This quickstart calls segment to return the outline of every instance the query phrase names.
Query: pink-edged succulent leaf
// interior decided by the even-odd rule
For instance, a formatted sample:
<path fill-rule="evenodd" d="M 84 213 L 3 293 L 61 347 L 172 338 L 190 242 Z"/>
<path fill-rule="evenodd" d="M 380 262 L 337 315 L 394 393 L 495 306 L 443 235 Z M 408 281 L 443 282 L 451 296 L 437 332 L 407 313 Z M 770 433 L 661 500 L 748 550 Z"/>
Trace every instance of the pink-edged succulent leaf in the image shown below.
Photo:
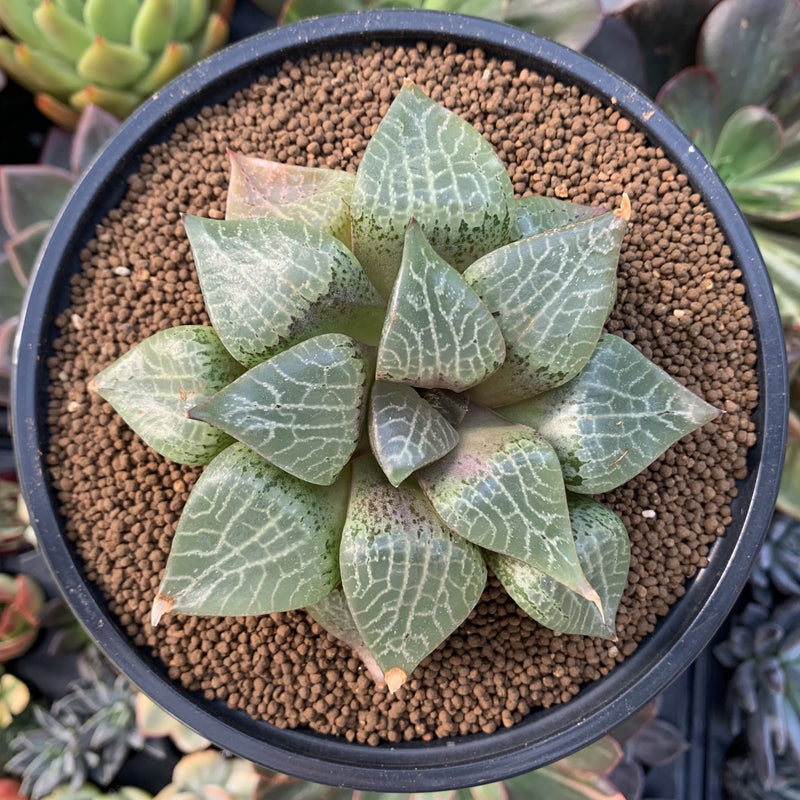
<path fill-rule="evenodd" d="M 462 272 L 476 258 L 509 241 L 513 219 L 513 189 L 504 165 L 488 142 L 464 120 L 435 103 L 413 84 L 407 84 L 400 91 L 370 140 L 358 168 L 352 199 L 353 245 L 355 254 L 378 291 L 388 298 L 401 262 L 406 227 L 415 218 L 436 252 L 453 267 Z"/>
<path fill-rule="evenodd" d="M 604 214 L 515 242 L 486 255 L 468 268 L 463 277 L 472 286 L 495 317 L 506 341 L 506 358 L 503 366 L 469 394 L 474 401 L 491 406 L 500 406 L 530 397 L 568 382 L 586 365 L 599 339 L 616 291 L 616 272 L 620 249 L 627 222 L 615 212 Z"/>
<path fill-rule="evenodd" d="M 461 392 L 479 383 L 498 368 L 505 358 L 505 344 L 501 330 L 491 313 L 473 289 L 460 274 L 435 252 L 417 223 L 412 220 L 407 229 L 400 268 L 390 299 L 379 345 L 376 375 L 378 379 L 410 384 L 416 387 L 449 389 L 456 392 Z"/>
<path fill-rule="evenodd" d="M 40 155 L 39 163 L 71 172 L 70 157 L 73 139 L 73 133 L 53 124 L 48 131 Z"/>
<path fill-rule="evenodd" d="M 720 86 L 721 118 L 725 121 L 737 108 L 750 105 L 765 105 L 776 90 L 795 70 L 800 60 L 800 4 L 795 0 L 776 0 L 767 4 L 760 0 L 725 0 L 713 9 L 703 24 L 698 45 L 698 62 L 716 74 Z"/>
<path fill-rule="evenodd" d="M 314 484 L 327 485 L 333 482 L 348 462 L 360 439 L 369 391 L 372 359 L 368 350 L 354 339 L 340 334 L 323 334 L 300 343 L 251 369 L 239 378 L 189 411 L 190 419 L 209 423 L 244 443 L 276 466 L 296 477 Z"/>
<path fill-rule="evenodd" d="M 459 436 L 454 427 L 410 386 L 380 380 L 375 382 L 371 393 L 368 420 L 368 431 L 373 454 L 392 485 L 397 486 L 415 471 L 441 458 L 456 446 Z"/>
<path fill-rule="evenodd" d="M 96 105 L 89 105 L 82 113 L 73 135 L 70 154 L 70 169 L 74 174 L 79 175 L 88 167 L 95 157 L 117 131 L 121 123 L 114 115 Z"/>
<path fill-rule="evenodd" d="M 377 685 L 385 685 L 385 677 L 380 667 L 364 641 L 355 623 L 342 588 L 338 587 L 321 600 L 309 606 L 305 609 L 310 616 L 330 634 L 351 648 L 361 660 L 370 675 Z"/>
<path fill-rule="evenodd" d="M 710 158 L 719 135 L 720 121 L 720 94 L 719 85 L 714 73 L 704 67 L 688 67 L 666 82 L 659 92 L 656 102 L 693 141 L 704 155 Z"/>
<path fill-rule="evenodd" d="M 207 463 L 233 441 L 226 433 L 205 423 L 187 418 L 188 410 L 235 380 L 245 370 L 228 353 L 212 329 L 204 326 L 179 326 L 162 331 L 141 342 L 95 377 L 92 386 L 145 442 L 163 455 L 178 463 L 199 465 Z"/>
<path fill-rule="evenodd" d="M 514 205 L 514 227 L 512 233 L 514 239 L 519 240 L 574 223 L 604 215 L 608 210 L 602 207 L 587 206 L 544 196 L 531 196 L 515 200 Z"/>
<path fill-rule="evenodd" d="M 624 746 L 628 741 L 640 733 L 644 726 L 656 718 L 658 714 L 658 710 L 655 703 L 649 703 L 640 709 L 611 730 L 611 734 L 615 740 Z"/>
<path fill-rule="evenodd" d="M 156 626 L 164 613 L 175 612 L 204 615 L 238 616 L 267 614 L 300 608 L 320 601 L 339 584 L 338 547 L 347 506 L 348 474 L 330 487 L 312 486 L 279 470 L 245 446 L 237 442 L 214 458 L 197 481 L 181 516 L 152 613 L 151 623 Z"/>
<path fill-rule="evenodd" d="M 783 144 L 783 133 L 779 120 L 764 107 L 747 106 L 739 109 L 730 116 L 723 126 L 710 159 L 721 177 L 735 194 L 737 184 L 748 179 L 757 186 L 759 181 L 759 175 L 767 170 L 777 159 L 781 152 Z"/>
<path fill-rule="evenodd" d="M 333 235 L 346 245 L 350 246 L 350 204 L 355 179 L 355 175 L 342 171 L 289 165 L 228 151 L 231 168 L 225 219 L 250 219 L 264 217 L 276 217 L 304 223 Z"/>
<path fill-rule="evenodd" d="M 541 624 L 555 631 L 613 639 L 616 634 L 615 620 L 620 599 L 627 581 L 630 558 L 630 542 L 624 524 L 612 511 L 598 502 L 584 496 L 568 495 L 569 514 L 578 559 L 583 572 L 600 599 L 595 603 L 574 592 L 533 566 L 504 555 L 486 552 L 487 562 L 512 598 L 522 609 Z"/>
<path fill-rule="evenodd" d="M 17 317 L 20 311 L 25 291 L 25 284 L 20 280 L 20 276 L 9 258 L 0 253 L 0 326 L 8 320 Z"/>
<path fill-rule="evenodd" d="M 643 726 L 629 741 L 626 746 L 626 750 L 629 756 L 649 767 L 655 767 L 664 766 L 672 763 L 688 748 L 688 744 L 680 732 L 674 725 L 663 719 L 653 719 Z"/>
<path fill-rule="evenodd" d="M 39 253 L 51 227 L 52 223 L 46 220 L 32 225 L 12 237 L 7 241 L 5 246 L 10 266 L 19 285 L 23 287 L 27 286 L 28 281 L 33 272 Z"/>
<path fill-rule="evenodd" d="M 348 334 L 368 343 L 374 343 L 385 313 L 379 297 L 350 251 L 333 236 L 297 222 L 278 219 L 216 220 L 187 216 L 184 220 L 206 305 L 211 321 L 229 352 L 245 366 L 252 367 L 298 342 L 318 334 L 336 332 Z"/>
<path fill-rule="evenodd" d="M 350 502 L 340 549 L 340 561 L 343 589 L 358 629 L 385 676 L 388 688 L 393 691 L 403 684 L 414 668 L 461 624 L 480 598 L 486 579 L 486 569 L 479 549 L 446 529 L 419 489 L 409 482 L 397 488 L 391 486 L 370 455 L 354 460 Z"/>
<path fill-rule="evenodd" d="M 75 180 L 74 176 L 67 171 L 45 165 L 6 165 L 0 168 L 0 212 L 5 229 L 12 235 L 18 234 L 36 223 L 53 220 L 57 215 Z"/>
<path fill-rule="evenodd" d="M 551 446 L 532 429 L 505 420 L 488 410 L 472 405 L 458 431 L 459 440 L 455 449 L 435 463 L 421 471 L 418 477 L 421 487 L 441 518 L 454 532 L 484 549 L 501 553 L 527 563 L 599 605 L 600 599 L 583 572 L 576 551 L 559 460 Z"/>
<path fill-rule="evenodd" d="M 567 489 L 584 494 L 602 493 L 621 485 L 640 472 L 684 436 L 718 416 L 720 412 L 683 386 L 620 337 L 604 334 L 586 366 L 579 375 L 567 384 L 528 400 L 500 409 L 504 417 L 536 429 L 553 446 L 560 459 Z"/>
<path fill-rule="evenodd" d="M 0 573 L 0 665 L 20 656 L 29 649 L 37 637 L 39 628 L 38 615 L 45 602 L 44 594 L 36 582 L 30 577 L 20 574 L 14 576 Z"/>

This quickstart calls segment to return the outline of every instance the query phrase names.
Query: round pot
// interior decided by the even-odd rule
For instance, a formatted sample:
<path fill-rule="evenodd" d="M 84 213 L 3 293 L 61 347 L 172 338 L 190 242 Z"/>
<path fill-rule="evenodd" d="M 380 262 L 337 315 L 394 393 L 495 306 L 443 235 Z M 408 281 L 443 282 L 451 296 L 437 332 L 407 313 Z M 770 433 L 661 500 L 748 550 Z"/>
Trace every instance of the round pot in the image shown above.
<path fill-rule="evenodd" d="M 557 44 L 507 26 L 478 19 L 436 13 L 395 11 L 330 17 L 272 31 L 229 48 L 190 70 L 152 99 L 125 124 L 78 185 L 53 228 L 29 294 L 17 350 L 14 429 L 21 480 L 43 550 L 68 601 L 98 644 L 128 677 L 171 714 L 227 750 L 265 766 L 314 781 L 371 790 L 424 791 L 467 786 L 506 778 L 550 763 L 596 739 L 663 690 L 698 655 L 728 613 L 745 582 L 773 510 L 783 458 L 788 395 L 782 331 L 769 280 L 746 223 L 721 181 L 684 135 L 641 93 L 593 62 Z M 717 220 L 743 278 L 758 348 L 759 404 L 754 419 L 758 441 L 748 454 L 748 477 L 740 482 L 727 533 L 714 545 L 707 565 L 690 581 L 683 596 L 633 654 L 604 677 L 584 686 L 569 703 L 533 712 L 515 726 L 490 733 L 398 745 L 366 746 L 300 729 L 284 730 L 187 691 L 168 678 L 165 666 L 131 641 L 95 586 L 86 580 L 83 567 L 65 533 L 43 454 L 46 450 L 47 361 L 56 333 L 53 319 L 69 304 L 69 277 L 80 269 L 79 254 L 106 213 L 118 205 L 146 147 L 167 138 L 178 122 L 194 115 L 204 106 L 223 101 L 258 77 L 308 53 L 363 46 L 371 42 L 410 43 L 421 39 L 434 43 L 482 47 L 486 53 L 571 83 L 620 109 L 683 171 Z"/>

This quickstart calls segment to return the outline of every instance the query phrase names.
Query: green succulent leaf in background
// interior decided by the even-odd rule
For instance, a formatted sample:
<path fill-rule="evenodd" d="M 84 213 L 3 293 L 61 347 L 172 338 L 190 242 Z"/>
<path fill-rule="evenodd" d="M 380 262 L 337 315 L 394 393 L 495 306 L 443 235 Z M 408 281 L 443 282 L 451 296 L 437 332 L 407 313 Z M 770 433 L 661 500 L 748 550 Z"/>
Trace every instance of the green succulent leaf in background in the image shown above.
<path fill-rule="evenodd" d="M 355 650 L 377 680 L 396 692 L 422 660 L 464 620 L 482 595 L 488 562 L 525 611 L 558 630 L 614 638 L 616 613 L 630 564 L 625 527 L 611 511 L 589 498 L 569 498 L 567 488 L 591 494 L 616 488 L 661 455 L 670 445 L 718 413 L 617 337 L 600 335 L 616 295 L 616 264 L 632 206 L 624 195 L 617 210 L 588 209 L 545 197 L 515 201 L 504 165 L 479 133 L 410 84 L 402 88 L 368 144 L 353 181 L 336 179 L 326 170 L 280 166 L 234 155 L 229 219 L 184 218 L 212 328 L 176 327 L 138 345 L 94 379 L 97 389 L 143 437 L 153 422 L 177 439 L 196 429 L 213 442 L 195 463 L 211 460 L 184 507 L 153 611 L 153 624 L 170 611 L 216 615 L 260 614 L 305 607 L 314 619 Z M 215 357 L 174 358 L 165 345 L 198 336 L 202 330 Z M 144 352 L 148 366 L 138 387 L 130 388 L 126 363 Z M 352 210 L 353 253 L 346 246 L 344 208 Z M 140 413 L 155 396 L 167 412 Z M 165 435 L 155 446 L 163 454 L 174 443 Z"/>
<path fill-rule="evenodd" d="M 0 22 L 10 36 L 0 35 L 0 65 L 14 80 L 37 94 L 36 104 L 43 113 L 65 129 L 74 127 L 82 110 L 96 104 L 119 118 L 125 117 L 157 89 L 196 61 L 216 50 L 227 40 L 229 19 L 233 4 L 230 0 L 78 0 L 70 3 L 58 3 L 51 0 L 1 0 L 0 5 Z"/>

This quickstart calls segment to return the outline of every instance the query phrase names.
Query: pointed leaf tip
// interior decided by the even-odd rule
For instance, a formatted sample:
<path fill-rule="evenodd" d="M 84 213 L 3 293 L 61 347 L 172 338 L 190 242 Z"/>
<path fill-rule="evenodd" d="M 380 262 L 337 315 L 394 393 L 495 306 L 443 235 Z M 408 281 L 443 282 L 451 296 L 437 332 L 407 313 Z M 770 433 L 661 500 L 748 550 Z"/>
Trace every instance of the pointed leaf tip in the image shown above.
<path fill-rule="evenodd" d="M 167 596 L 159 593 L 156 597 L 153 604 L 151 612 L 151 625 L 154 629 L 159 625 L 160 621 L 165 614 L 171 613 L 174 603 L 173 598 Z"/>

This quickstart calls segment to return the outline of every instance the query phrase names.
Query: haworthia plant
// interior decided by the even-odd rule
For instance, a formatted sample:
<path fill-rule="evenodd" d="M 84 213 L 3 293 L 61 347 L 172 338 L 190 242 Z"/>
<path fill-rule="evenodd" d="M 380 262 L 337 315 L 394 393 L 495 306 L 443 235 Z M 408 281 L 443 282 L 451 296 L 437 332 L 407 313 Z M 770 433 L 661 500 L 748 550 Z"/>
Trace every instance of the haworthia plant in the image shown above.
<path fill-rule="evenodd" d="M 550 198 L 514 199 L 504 165 L 474 128 L 406 84 L 379 125 L 353 179 L 328 170 L 290 167 L 233 154 L 227 220 L 184 219 L 213 329 L 186 325 L 153 336 L 96 376 L 95 387 L 152 446 L 172 459 L 208 464 L 183 510 L 153 611 L 153 624 L 171 610 L 197 614 L 265 614 L 304 606 L 317 622 L 356 651 L 376 679 L 393 691 L 465 619 L 482 595 L 488 563 L 521 607 L 542 624 L 564 632 L 614 638 L 616 612 L 630 566 L 628 537 L 618 516 L 598 502 L 570 492 L 598 493 L 620 485 L 718 412 L 619 339 L 601 334 L 616 293 L 616 265 L 631 207 L 623 195 L 616 210 L 583 207 Z"/>

